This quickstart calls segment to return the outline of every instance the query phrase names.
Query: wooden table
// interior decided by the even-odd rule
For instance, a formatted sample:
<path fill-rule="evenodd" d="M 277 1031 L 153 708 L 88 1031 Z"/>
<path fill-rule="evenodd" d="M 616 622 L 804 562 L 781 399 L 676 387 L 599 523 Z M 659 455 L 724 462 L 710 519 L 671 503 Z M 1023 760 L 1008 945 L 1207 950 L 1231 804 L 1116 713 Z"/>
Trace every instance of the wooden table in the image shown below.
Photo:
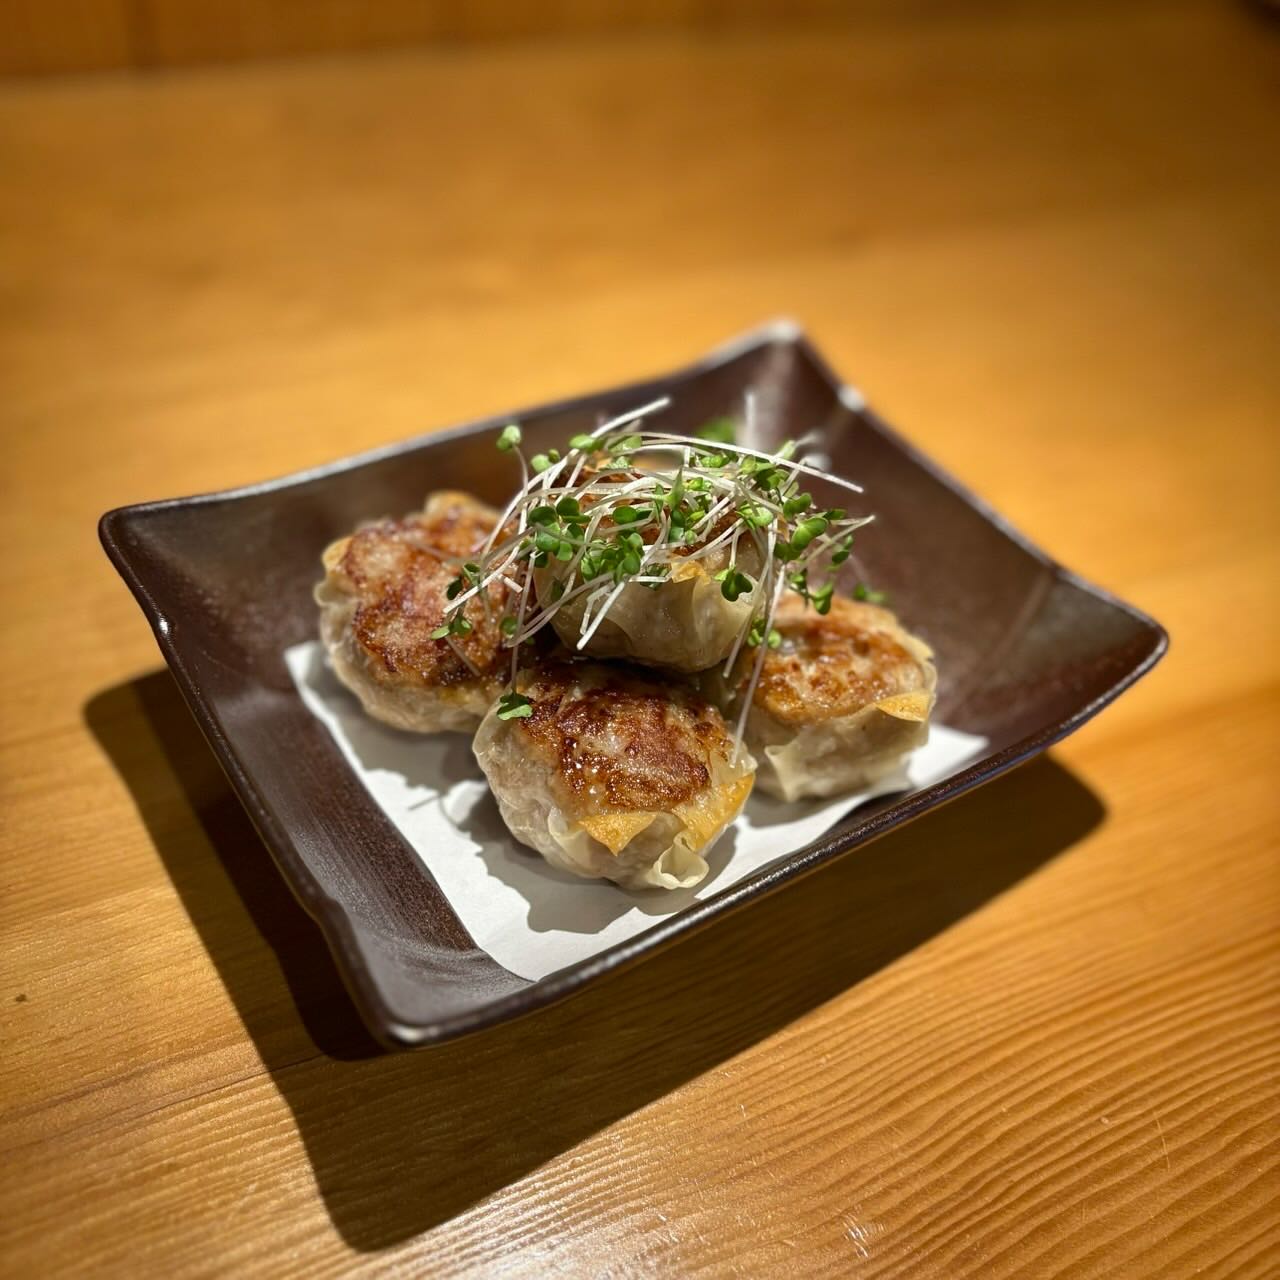
<path fill-rule="evenodd" d="M 0 90 L 5 597 L 0 693 L 4 852 L 0 898 L 0 1270 L 7 1274 L 280 1274 L 1100 1276 L 1275 1275 L 1279 1266 L 1280 867 L 1277 856 L 1280 132 L 1276 31 L 1235 5 L 983 6 L 984 18 L 871 16 L 838 28 L 707 41 L 675 36 L 18 84 Z M 280 882 L 169 682 L 142 619 L 95 543 L 94 518 L 108 506 L 266 478 L 459 418 L 661 369 L 773 313 L 795 313 L 871 400 L 1051 552 L 1157 615 L 1172 632 L 1172 655 L 1132 693 L 1045 759 L 866 849 L 559 1009 L 417 1056 L 373 1057 L 315 931 Z"/>

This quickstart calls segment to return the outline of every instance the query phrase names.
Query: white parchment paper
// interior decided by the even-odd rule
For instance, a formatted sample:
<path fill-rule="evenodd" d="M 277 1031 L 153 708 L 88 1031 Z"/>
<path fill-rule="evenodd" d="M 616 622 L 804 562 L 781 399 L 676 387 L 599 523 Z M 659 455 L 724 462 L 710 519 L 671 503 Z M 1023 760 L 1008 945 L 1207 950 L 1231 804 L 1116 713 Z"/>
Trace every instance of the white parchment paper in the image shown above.
<path fill-rule="evenodd" d="M 352 769 L 433 875 L 475 942 L 508 970 L 529 979 L 538 979 L 639 933 L 692 902 L 707 897 L 818 838 L 849 810 L 877 795 L 918 789 L 951 775 L 980 752 L 986 740 L 935 724 L 927 745 L 916 752 L 903 774 L 855 797 L 788 804 L 754 793 L 740 816 L 708 855 L 711 871 L 702 884 L 690 890 L 636 892 L 558 872 L 509 836 L 472 754 L 469 738 L 462 734 L 413 735 L 371 720 L 328 668 L 320 642 L 307 642 L 287 650 L 285 660 L 305 704 L 329 730 Z"/>

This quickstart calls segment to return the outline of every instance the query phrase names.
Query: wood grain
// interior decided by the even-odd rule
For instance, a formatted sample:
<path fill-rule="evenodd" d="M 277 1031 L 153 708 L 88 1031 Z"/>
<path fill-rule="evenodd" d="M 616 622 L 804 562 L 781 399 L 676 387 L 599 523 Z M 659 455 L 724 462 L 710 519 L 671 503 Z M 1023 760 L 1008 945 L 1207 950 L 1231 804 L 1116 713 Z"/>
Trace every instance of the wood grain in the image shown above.
<path fill-rule="evenodd" d="M 678 30 L 707 34 L 741 27 L 842 22 L 846 18 L 874 19 L 898 0 L 715 0 L 543 0 L 535 5 L 524 0 L 273 0 L 19 0 L 8 0 L 0 10 L 0 73 L 31 75 L 123 67 L 146 69 L 283 56 L 325 54 L 418 45 L 453 46 L 507 41 Z"/>
<path fill-rule="evenodd" d="M 134 61 L 136 46 L 134 15 L 127 0 L 8 0 L 0 10 L 0 75 L 63 73 L 129 65 Z"/>
<path fill-rule="evenodd" d="M 7 1274 L 466 1275 L 1270 1276 L 1279 1269 L 1280 864 L 1277 858 L 1278 576 L 1280 185 L 1275 37 L 1241 9 L 1180 3 L 1099 10 L 990 8 L 983 22 L 880 16 L 841 35 L 610 41 L 0 89 L 0 351 L 5 619 L 0 641 L 0 1270 Z M 151 636 L 93 540 L 93 520 L 107 506 L 275 476 L 424 428 L 665 367 L 776 311 L 794 312 L 870 399 L 1045 547 L 1166 622 L 1173 650 L 1153 675 L 1054 753 L 561 1007 L 427 1054 L 373 1057 L 312 927 L 287 896 L 159 664 Z"/>

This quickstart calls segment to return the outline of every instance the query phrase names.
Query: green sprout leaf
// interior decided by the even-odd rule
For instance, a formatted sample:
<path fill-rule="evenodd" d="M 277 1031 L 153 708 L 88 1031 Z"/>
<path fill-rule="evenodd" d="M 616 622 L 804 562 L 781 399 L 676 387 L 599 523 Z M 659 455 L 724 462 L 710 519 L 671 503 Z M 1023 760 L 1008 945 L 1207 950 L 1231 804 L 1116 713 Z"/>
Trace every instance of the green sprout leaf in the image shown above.
<path fill-rule="evenodd" d="M 802 551 L 817 537 L 823 533 L 828 527 L 828 523 L 824 516 L 813 516 L 800 522 L 793 533 L 790 542 L 792 549 L 797 552 Z"/>
<path fill-rule="evenodd" d="M 854 587 L 852 595 L 855 600 L 876 604 L 883 604 L 887 599 L 887 593 L 873 589 L 866 584 L 860 582 Z"/>
<path fill-rule="evenodd" d="M 504 720 L 527 718 L 533 714 L 533 705 L 528 698 L 518 693 L 512 691 L 503 695 L 499 700 L 496 713 L 499 719 Z"/>
<path fill-rule="evenodd" d="M 819 509 L 817 496 L 802 491 L 811 468 L 799 460 L 804 442 L 787 441 L 764 453 L 734 448 L 745 428 L 728 415 L 708 420 L 692 439 L 648 429 L 641 410 L 624 424 L 572 435 L 567 445 L 532 454 L 523 451 L 521 427 L 513 422 L 495 433 L 501 451 L 521 450 L 523 484 L 508 509 L 511 516 L 447 585 L 448 611 L 433 635 L 454 644 L 473 629 L 458 604 L 480 594 L 476 609 L 466 611 L 479 629 L 481 616 L 496 624 L 509 649 L 523 633 L 536 631 L 568 601 L 587 594 L 607 612 L 631 584 L 659 590 L 689 558 L 708 570 L 729 563 L 715 578 L 724 600 L 744 603 L 739 643 L 756 646 L 757 656 L 783 645 L 784 635 L 772 622 L 780 587 L 793 589 L 792 600 L 825 615 L 835 608 L 837 569 L 850 559 L 855 530 L 866 522 L 837 508 Z M 533 711 L 529 699 L 510 692 L 497 708 L 504 719 L 523 718 Z M 855 599 L 879 602 L 885 595 L 861 583 L 852 591 Z M 830 484 L 856 492 L 856 486 L 833 476 Z M 761 570 L 753 557 L 770 553 L 772 557 Z"/>
<path fill-rule="evenodd" d="M 611 455 L 608 461 L 608 466 L 612 469 L 625 469 L 631 465 L 629 453 L 643 446 L 643 436 L 633 433 L 628 435 L 611 437 L 608 441 L 608 449 Z"/>
<path fill-rule="evenodd" d="M 770 628 L 766 637 L 765 630 L 765 619 L 757 616 L 752 623 L 747 638 L 747 644 L 752 647 L 757 647 L 764 639 L 770 649 L 777 649 L 781 644 L 783 638 L 781 632 L 775 628 Z"/>
<path fill-rule="evenodd" d="M 696 433 L 699 438 L 715 443 L 723 443 L 732 444 L 736 443 L 737 425 L 734 419 L 728 416 L 724 416 L 707 421 Z"/>
<path fill-rule="evenodd" d="M 754 585 L 750 577 L 736 570 L 727 570 L 721 582 L 721 591 L 724 598 L 733 603 L 742 595 L 751 591 Z"/>
<path fill-rule="evenodd" d="M 430 633 L 430 639 L 442 639 L 450 635 L 468 635 L 473 629 L 472 623 L 461 613 L 457 613 Z"/>
<path fill-rule="evenodd" d="M 775 517 L 773 512 L 766 507 L 756 504 L 750 504 L 737 508 L 737 514 L 749 525 L 755 528 L 764 528 L 773 523 Z"/>
<path fill-rule="evenodd" d="M 831 556 L 830 562 L 833 567 L 843 564 L 850 557 L 854 534 L 850 533 L 841 538 L 836 549 Z"/>

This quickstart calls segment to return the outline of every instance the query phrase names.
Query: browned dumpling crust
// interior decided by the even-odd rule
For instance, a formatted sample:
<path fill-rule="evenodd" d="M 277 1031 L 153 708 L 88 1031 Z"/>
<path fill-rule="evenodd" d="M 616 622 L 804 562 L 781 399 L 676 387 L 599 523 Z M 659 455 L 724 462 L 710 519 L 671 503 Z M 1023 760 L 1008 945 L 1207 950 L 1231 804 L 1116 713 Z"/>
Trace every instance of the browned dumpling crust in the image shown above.
<path fill-rule="evenodd" d="M 895 769 L 909 752 L 925 742 L 937 681 L 932 652 L 924 642 L 907 632 L 889 610 L 867 603 L 836 597 L 828 614 L 820 615 L 796 595 L 787 595 L 776 610 L 773 625 L 782 638 L 778 648 L 767 651 L 745 724 L 744 740 L 758 760 L 760 786 L 788 800 L 856 791 Z M 749 650 L 740 657 L 729 681 L 712 681 L 730 718 L 738 714 L 757 653 Z"/>
<path fill-rule="evenodd" d="M 326 575 L 315 591 L 321 610 L 321 632 L 338 677 L 359 696 L 369 714 L 397 727 L 418 731 L 472 730 L 501 690 L 507 662 L 499 626 L 507 592 L 499 583 L 490 588 L 488 603 L 473 599 L 463 609 L 472 630 L 467 634 L 434 639 L 449 603 L 446 593 L 461 564 L 471 558 L 492 532 L 498 518 L 496 511 L 464 492 L 446 491 L 432 495 L 421 513 L 373 524 L 333 543 L 322 556 Z"/>
<path fill-rule="evenodd" d="M 492 711 L 476 734 L 475 751 L 512 834 L 560 868 L 582 876 L 608 879 L 633 887 L 685 887 L 701 880 L 708 873 L 704 853 L 740 810 L 751 788 L 755 765 L 746 751 L 735 753 L 733 739 L 719 711 L 688 685 L 601 663 L 545 659 L 521 673 L 516 687 L 532 704 L 528 717 L 502 720 Z"/>

